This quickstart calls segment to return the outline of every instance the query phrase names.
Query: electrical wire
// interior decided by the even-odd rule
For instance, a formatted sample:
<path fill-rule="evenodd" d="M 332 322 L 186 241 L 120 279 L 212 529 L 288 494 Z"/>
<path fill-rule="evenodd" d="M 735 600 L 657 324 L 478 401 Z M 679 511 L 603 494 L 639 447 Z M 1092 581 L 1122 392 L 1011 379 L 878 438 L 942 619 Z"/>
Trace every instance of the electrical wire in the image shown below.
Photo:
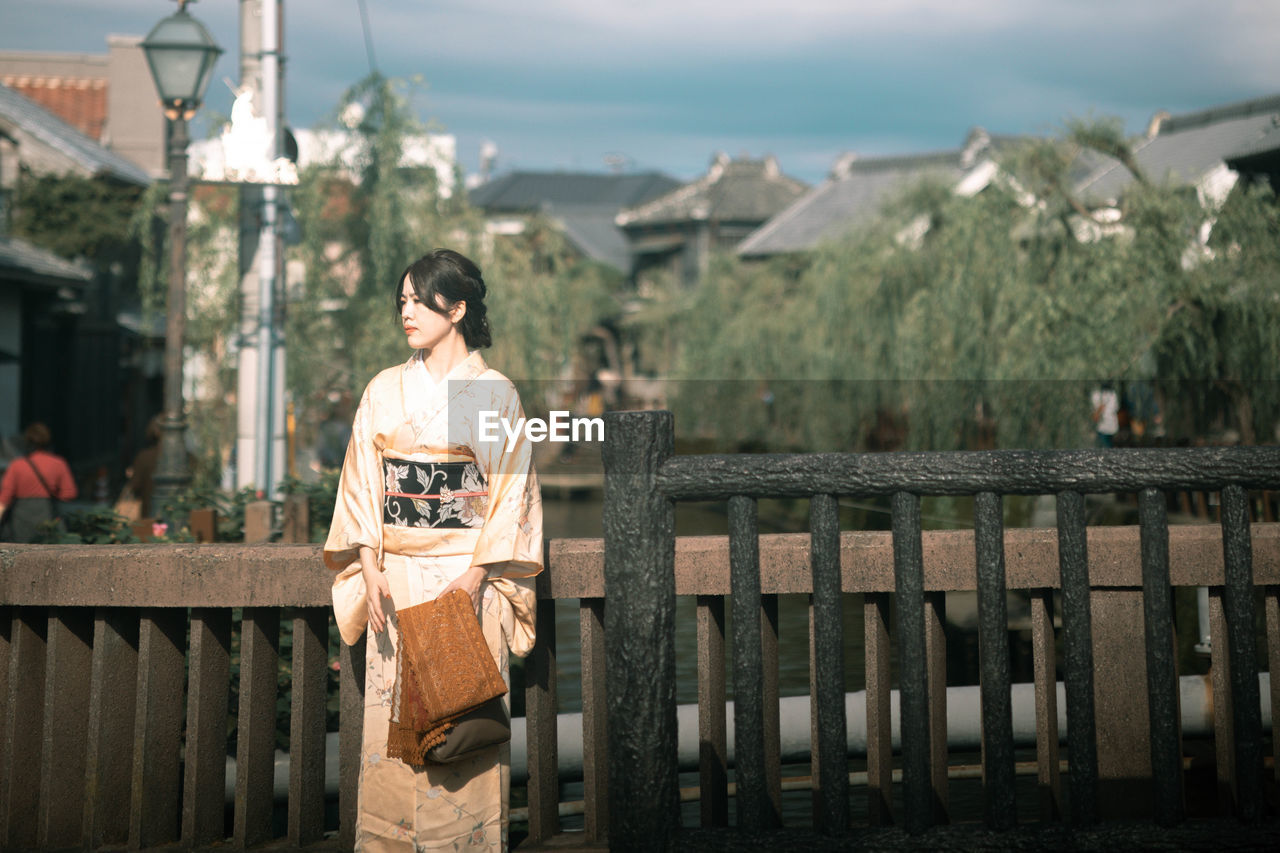
<path fill-rule="evenodd" d="M 362 26 L 367 56 L 371 74 L 377 74 L 377 67 L 372 38 L 367 7 L 366 0 L 357 0 L 361 16 Z"/>

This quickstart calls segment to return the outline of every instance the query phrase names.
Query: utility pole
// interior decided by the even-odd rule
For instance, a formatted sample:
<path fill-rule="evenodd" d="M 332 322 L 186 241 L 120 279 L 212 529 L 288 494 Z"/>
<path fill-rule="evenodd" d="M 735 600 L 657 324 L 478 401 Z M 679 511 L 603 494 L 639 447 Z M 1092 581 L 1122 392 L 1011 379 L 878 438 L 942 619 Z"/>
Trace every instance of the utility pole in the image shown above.
<path fill-rule="evenodd" d="M 237 397 L 236 489 L 252 485 L 268 497 L 273 497 L 283 477 L 285 466 L 283 310 L 279 215 L 282 194 L 278 186 L 243 185 L 240 191 L 240 241 L 241 311 L 239 338 Z M 240 0 L 241 46 L 240 87 L 252 89 L 255 112 L 266 120 L 273 140 L 270 160 L 282 153 L 282 64 L 280 59 L 282 0 Z"/>

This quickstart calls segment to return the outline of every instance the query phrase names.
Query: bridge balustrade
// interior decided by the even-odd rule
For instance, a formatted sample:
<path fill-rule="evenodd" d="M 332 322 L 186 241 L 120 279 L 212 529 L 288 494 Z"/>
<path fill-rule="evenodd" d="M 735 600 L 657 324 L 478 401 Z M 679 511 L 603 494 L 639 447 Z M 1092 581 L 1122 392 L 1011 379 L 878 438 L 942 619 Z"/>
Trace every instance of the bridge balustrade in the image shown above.
<path fill-rule="evenodd" d="M 539 641 L 525 667 L 528 845 L 557 842 L 562 811 L 556 692 L 555 603 L 577 602 L 580 629 L 584 843 L 647 850 L 681 837 L 680 801 L 699 799 L 699 829 L 758 835 L 778 831 L 782 792 L 778 681 L 778 595 L 811 595 L 810 750 L 814 829 L 837 838 L 851 829 L 850 797 L 866 795 L 868 823 L 920 832 L 935 824 L 972 819 L 949 805 L 945 593 L 978 591 L 984 821 L 994 829 L 1012 829 L 1017 817 L 1006 589 L 1029 592 L 1037 732 L 1035 765 L 1041 818 L 1087 827 L 1107 818 L 1120 793 L 1144 792 L 1146 813 L 1163 825 L 1177 824 L 1186 814 L 1172 588 L 1209 586 L 1215 766 L 1222 809 L 1249 822 L 1267 818 L 1256 622 L 1263 622 L 1269 660 L 1280 660 L 1280 525 L 1253 522 L 1251 490 L 1280 488 L 1280 448 L 1015 452 L 676 456 L 669 413 L 609 414 L 606 426 L 604 540 L 551 540 L 539 589 Z M 292 623 L 287 841 L 296 847 L 324 843 L 325 705 L 330 659 L 329 576 L 314 545 L 0 546 L 0 694 L 5 739 L 0 750 L 0 846 L 21 849 L 182 846 L 271 843 L 281 623 Z M 679 787 L 675 681 L 675 597 L 694 598 L 697 624 L 699 782 L 694 792 Z M 351 847 L 363 698 L 363 647 L 341 648 L 340 831 L 328 846 Z M 729 537 L 675 537 L 674 503 L 683 500 L 728 500 Z M 976 523 L 971 531 L 922 531 L 920 499 L 932 495 L 973 495 Z M 1221 525 L 1168 526 L 1165 495 L 1177 489 L 1221 493 Z M 771 496 L 809 499 L 810 533 L 759 535 L 757 501 Z M 1002 495 L 1056 495 L 1058 530 L 1002 528 Z M 844 684 L 842 609 L 848 595 L 862 598 L 866 684 Z M 864 793 L 851 791 L 844 693 L 866 690 Z M 887 497 L 893 510 L 892 531 L 840 531 L 838 499 Z M 1137 527 L 1086 526 L 1085 494 L 1138 493 Z M 230 696 L 233 685 L 236 772 L 231 833 L 224 822 Z M 1067 732 L 1063 761 L 1056 681 L 1064 673 Z M 726 716 L 726 670 L 734 676 L 732 762 Z M 892 691 L 900 692 L 900 750 L 895 760 Z M 1279 679 L 1267 681 L 1271 709 L 1280 706 Z"/>

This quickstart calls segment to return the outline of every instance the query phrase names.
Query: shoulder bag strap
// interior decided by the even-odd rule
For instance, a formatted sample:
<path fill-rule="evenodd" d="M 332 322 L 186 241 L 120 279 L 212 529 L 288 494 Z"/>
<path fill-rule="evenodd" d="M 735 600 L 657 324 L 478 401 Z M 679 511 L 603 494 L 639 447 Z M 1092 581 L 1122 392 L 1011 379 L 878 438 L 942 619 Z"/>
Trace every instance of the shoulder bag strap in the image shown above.
<path fill-rule="evenodd" d="M 31 468 L 40 483 L 45 490 L 49 498 L 56 500 L 54 493 L 29 455 L 22 457 Z"/>

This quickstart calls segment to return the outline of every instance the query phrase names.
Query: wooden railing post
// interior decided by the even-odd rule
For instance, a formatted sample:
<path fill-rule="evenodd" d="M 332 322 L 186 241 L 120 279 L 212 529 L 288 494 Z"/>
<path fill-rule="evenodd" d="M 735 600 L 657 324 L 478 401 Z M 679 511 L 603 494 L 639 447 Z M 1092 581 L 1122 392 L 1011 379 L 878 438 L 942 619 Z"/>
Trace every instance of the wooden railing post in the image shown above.
<path fill-rule="evenodd" d="M 608 696 L 607 730 L 609 757 L 609 845 L 614 851 L 660 849 L 679 827 L 674 632 L 675 598 L 674 565 L 674 505 L 654 487 L 658 468 L 673 453 L 673 418 L 670 412 L 606 413 L 603 457 L 605 472 L 603 523 L 604 549 L 606 679 Z"/>
<path fill-rule="evenodd" d="M 811 560 L 814 592 L 811 596 L 811 684 L 811 738 L 814 769 L 814 822 L 826 835 L 839 835 L 847 830 L 849 821 L 849 791 L 846 750 L 847 738 L 844 673 L 843 597 L 841 583 L 838 501 L 835 495 L 814 495 L 810 503 Z"/>
<path fill-rule="evenodd" d="M 1221 520 L 1224 549 L 1224 581 L 1223 602 L 1227 627 L 1234 737 L 1234 757 L 1236 776 L 1236 811 L 1243 820 L 1255 820 L 1262 815 L 1261 775 L 1262 771 L 1262 746 L 1260 696 L 1257 673 L 1254 590 L 1248 497 L 1241 486 L 1228 486 L 1222 490 Z M 1280 676 L 1280 668 L 1272 658 L 1271 669 L 1274 678 Z"/>
<path fill-rule="evenodd" d="M 919 496 L 899 491 L 892 496 L 892 515 L 899 658 L 901 662 L 901 686 L 900 701 L 903 783 L 904 827 L 911 833 L 921 832 L 931 824 L 933 813 L 930 767 L 931 762 L 925 613 L 925 602 Z"/>
<path fill-rule="evenodd" d="M 1062 602 L 1062 615 L 1067 731 L 1074 734 L 1068 740 L 1068 759 L 1071 770 L 1068 781 L 1072 822 L 1079 826 L 1089 826 L 1097 820 L 1097 795 L 1099 771 L 1097 745 L 1091 599 L 1089 583 L 1085 502 L 1080 492 L 1064 491 L 1056 496 Z"/>
<path fill-rule="evenodd" d="M 979 627 L 982 710 L 983 722 L 982 755 L 985 796 L 985 820 L 993 829 L 1008 829 L 1016 824 L 1015 763 L 1010 686 L 1010 672 L 1002 505 L 1000 496 L 985 491 L 977 495 L 974 508 Z"/>
<path fill-rule="evenodd" d="M 555 600 L 543 597 L 537 603 L 536 624 L 537 644 L 525 662 L 526 696 L 527 789 L 529 812 L 529 841 L 535 844 L 545 841 L 558 832 L 558 811 L 559 799 L 556 674 Z M 545 585 L 545 576 L 540 579 Z"/>
<path fill-rule="evenodd" d="M 590 842 L 604 841 L 608 828 L 608 778 L 606 708 L 607 704 L 604 639 L 604 598 L 585 598 L 580 600 L 579 610 L 583 717 L 583 774 L 585 807 L 584 822 L 585 835 Z"/>
<path fill-rule="evenodd" d="M 733 650 L 735 745 L 734 754 L 738 809 L 738 825 L 744 832 L 754 835 L 776 827 L 781 819 L 770 796 L 769 777 L 779 769 L 766 760 L 766 722 L 765 673 L 762 644 L 762 602 L 759 557 L 757 501 L 747 497 L 735 496 L 729 499 L 729 514 Z"/>
<path fill-rule="evenodd" d="M 1178 678 L 1173 636 L 1173 611 L 1168 550 L 1168 528 L 1164 493 L 1154 488 L 1146 488 L 1139 493 L 1143 590 L 1142 595 L 1146 650 L 1152 789 L 1156 821 L 1164 825 L 1172 825 L 1186 817 L 1182 782 L 1181 730 L 1178 712 Z"/>

